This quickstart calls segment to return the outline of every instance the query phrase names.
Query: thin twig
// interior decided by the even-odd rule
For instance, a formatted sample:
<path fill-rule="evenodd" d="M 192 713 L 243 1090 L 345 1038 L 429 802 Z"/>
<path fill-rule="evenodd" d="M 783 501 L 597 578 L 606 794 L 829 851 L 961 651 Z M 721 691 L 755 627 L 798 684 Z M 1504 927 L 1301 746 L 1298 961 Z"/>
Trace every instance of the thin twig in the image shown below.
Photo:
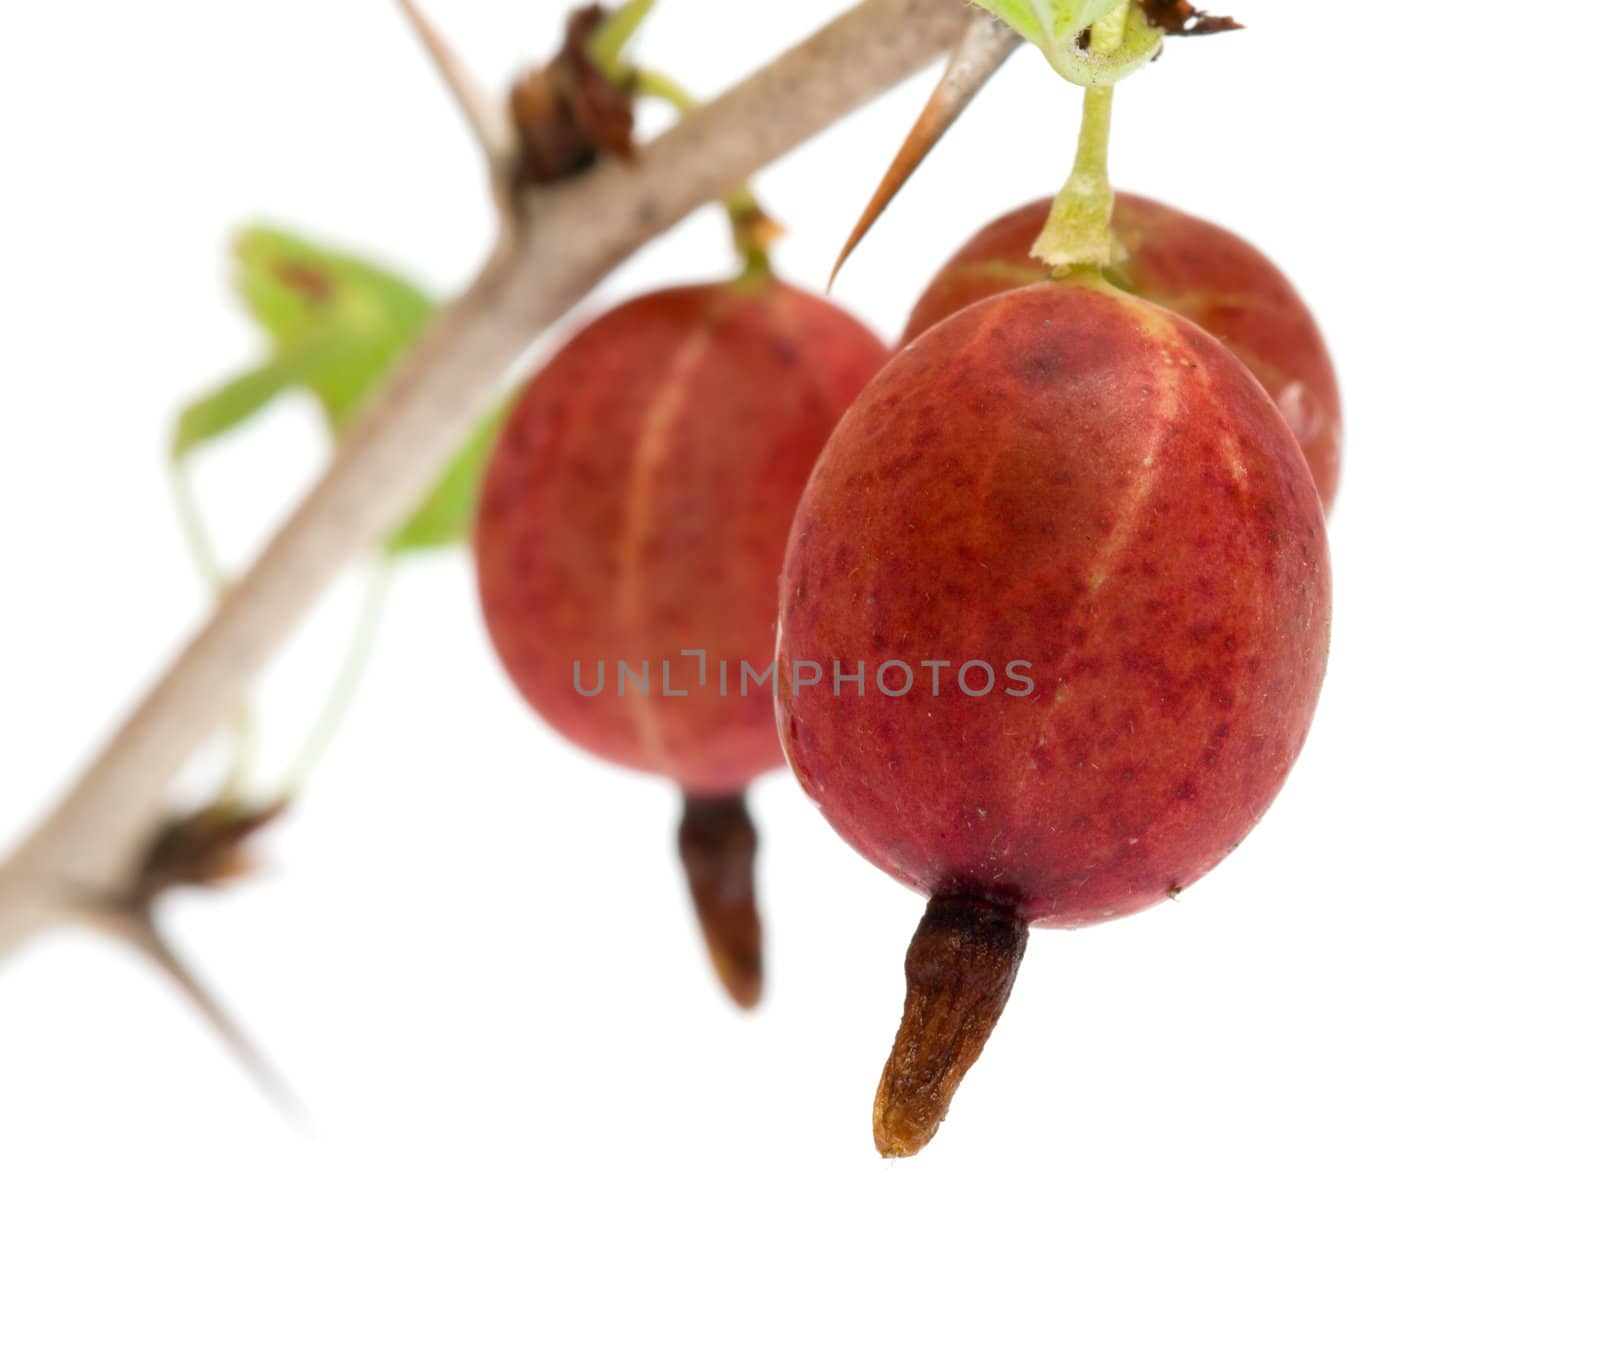
<path fill-rule="evenodd" d="M 375 652 L 393 568 L 393 560 L 386 555 L 375 559 L 365 585 L 351 642 L 341 663 L 326 701 L 279 791 L 282 798 L 293 798 L 304 788 L 333 741 L 353 704 L 363 678 Z"/>
<path fill-rule="evenodd" d="M 487 92 L 439 31 L 412 0 L 396 0 L 402 13 L 422 43 L 438 73 L 460 109 L 493 175 L 500 176 L 511 158 L 515 144 L 513 127 L 506 106 Z"/>
<path fill-rule="evenodd" d="M 168 475 L 174 507 L 196 572 L 209 597 L 214 598 L 226 589 L 227 577 L 200 503 L 193 476 L 193 455 L 185 455 L 169 461 Z M 231 725 L 233 744 L 232 760 L 220 792 L 221 798 L 239 798 L 247 786 L 256 744 L 256 725 L 254 712 L 246 700 L 235 711 Z"/>
<path fill-rule="evenodd" d="M 192 458 L 184 457 L 168 461 L 168 477 L 175 513 L 195 570 L 209 597 L 214 597 L 226 587 L 226 575 L 198 498 L 192 474 Z"/>
<path fill-rule="evenodd" d="M 388 534 L 419 501 L 532 342 L 615 266 L 696 208 L 727 196 L 759 169 L 948 50 L 959 40 L 970 12 L 957 0 L 865 0 L 845 15 L 651 144 L 630 162 L 607 160 L 570 183 L 540 190 L 517 216 L 516 233 L 467 291 L 443 311 L 347 432 L 326 473 L 65 796 L 0 869 L 0 944 L 41 927 L 85 904 L 112 903 L 124 892 L 163 813 L 170 781 L 239 702 L 256 675 L 346 564 Z"/>
<path fill-rule="evenodd" d="M 497 246 L 505 246 L 515 228 L 514 171 L 516 151 L 516 135 L 508 106 L 488 93 L 437 29 L 412 0 L 397 0 L 400 10 L 423 45 L 442 80 L 454 98 L 483 156 L 500 232 Z"/>

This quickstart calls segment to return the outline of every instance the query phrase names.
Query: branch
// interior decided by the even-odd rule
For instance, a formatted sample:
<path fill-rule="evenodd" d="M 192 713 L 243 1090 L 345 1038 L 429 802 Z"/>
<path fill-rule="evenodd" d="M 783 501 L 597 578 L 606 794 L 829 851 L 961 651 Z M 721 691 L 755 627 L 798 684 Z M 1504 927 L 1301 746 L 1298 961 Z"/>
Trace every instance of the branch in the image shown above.
<path fill-rule="evenodd" d="M 72 915 L 89 916 L 124 891 L 160 819 L 171 780 L 238 703 L 247 687 L 347 562 L 380 541 L 420 499 L 533 340 L 620 262 L 698 207 L 724 198 L 761 168 L 953 47 L 970 14 L 957 0 L 865 0 L 826 28 L 659 138 L 630 162 L 607 160 L 569 183 L 534 191 L 522 202 L 512 236 L 463 295 L 444 310 L 346 434 L 328 470 L 56 807 L 0 869 L 0 949 Z"/>

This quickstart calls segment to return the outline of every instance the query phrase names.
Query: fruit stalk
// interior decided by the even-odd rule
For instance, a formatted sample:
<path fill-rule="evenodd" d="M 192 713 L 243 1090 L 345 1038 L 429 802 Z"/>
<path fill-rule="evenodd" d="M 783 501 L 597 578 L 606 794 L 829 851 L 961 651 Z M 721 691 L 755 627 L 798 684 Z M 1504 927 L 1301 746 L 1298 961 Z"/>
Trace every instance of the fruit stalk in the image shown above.
<path fill-rule="evenodd" d="M 620 83 L 627 73 L 622 51 L 654 7 L 655 0 L 629 0 L 610 14 L 595 31 L 589 40 L 588 47 L 590 57 L 613 83 Z"/>
<path fill-rule="evenodd" d="M 1082 268 L 1102 268 L 1113 261 L 1111 218 L 1114 200 L 1107 163 L 1115 85 L 1107 84 L 1085 88 L 1077 154 L 1072 170 L 1031 253 L 1063 276 Z M 1089 51 L 1097 55 L 1113 55 L 1123 43 L 1128 17 L 1128 4 L 1122 4 L 1090 29 Z"/>
<path fill-rule="evenodd" d="M 709 798 L 686 793 L 678 837 L 679 854 L 713 968 L 732 1000 L 743 1009 L 752 1009 L 759 1002 L 763 987 L 762 927 L 755 897 L 754 872 L 757 834 L 742 794 Z"/>
<path fill-rule="evenodd" d="M 873 1111 L 874 1136 L 879 1153 L 887 1158 L 917 1154 L 935 1135 L 965 1074 L 977 1060 L 1008 1001 L 1028 941 L 1027 921 L 974 895 L 944 895 L 931 899 L 908 949 L 905 965 L 907 992 L 902 1021 L 879 1084 Z"/>

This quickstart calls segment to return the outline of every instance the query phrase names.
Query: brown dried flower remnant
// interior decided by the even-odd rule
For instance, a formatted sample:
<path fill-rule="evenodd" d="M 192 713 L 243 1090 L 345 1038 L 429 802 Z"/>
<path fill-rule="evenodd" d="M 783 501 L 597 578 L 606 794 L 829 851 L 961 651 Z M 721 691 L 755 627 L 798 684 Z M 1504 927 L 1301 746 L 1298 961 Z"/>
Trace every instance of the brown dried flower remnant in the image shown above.
<path fill-rule="evenodd" d="M 1231 17 L 1210 15 L 1197 9 L 1189 0 L 1139 0 L 1146 17 L 1151 24 L 1169 36 L 1200 36 L 1241 29 L 1243 25 Z"/>
<path fill-rule="evenodd" d="M 257 809 L 231 803 L 214 803 L 194 813 L 172 819 L 161 830 L 147 852 L 137 880 L 127 895 L 126 905 L 138 911 L 148 911 L 158 898 L 171 889 L 185 887 L 212 889 L 251 873 L 254 867 L 245 844 L 280 817 L 288 805 L 282 800 Z"/>
<path fill-rule="evenodd" d="M 884 1157 L 905 1157 L 919 1152 L 936 1133 L 964 1076 L 978 1058 L 1008 1000 L 1028 940 L 1028 922 L 979 898 L 957 893 L 932 898 L 907 952 L 905 966 L 907 993 L 899 1032 L 879 1084 L 872 1115 L 877 1148 Z"/>
<path fill-rule="evenodd" d="M 711 798 L 687 795 L 677 841 L 692 897 L 716 974 L 736 1004 L 747 1010 L 759 1002 L 763 985 L 762 929 L 755 896 L 754 871 L 757 836 L 742 795 Z"/>
<path fill-rule="evenodd" d="M 631 89 L 614 85 L 591 57 L 587 44 L 607 15 L 600 5 L 591 5 L 570 14 L 562 49 L 548 65 L 530 72 L 514 83 L 510 97 L 511 116 L 520 142 L 520 161 L 517 167 L 518 186 L 528 186 L 568 177 L 587 168 L 602 153 L 631 157 L 634 120 Z"/>

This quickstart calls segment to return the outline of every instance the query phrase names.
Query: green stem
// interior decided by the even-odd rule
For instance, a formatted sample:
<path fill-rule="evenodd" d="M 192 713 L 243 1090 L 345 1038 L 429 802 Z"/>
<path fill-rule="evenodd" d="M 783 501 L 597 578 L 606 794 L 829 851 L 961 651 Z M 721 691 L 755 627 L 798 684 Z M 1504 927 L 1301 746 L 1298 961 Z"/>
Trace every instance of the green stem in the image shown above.
<path fill-rule="evenodd" d="M 1110 180 L 1108 158 L 1114 88 L 1112 84 L 1086 87 L 1076 159 L 1070 177 L 1054 203 L 1044 228 L 1032 249 L 1032 255 L 1054 268 L 1058 277 L 1103 268 L 1113 261 L 1111 226 L 1114 195 Z M 1128 5 L 1124 3 L 1090 28 L 1090 51 L 1097 55 L 1112 55 L 1121 47 L 1127 27 Z"/>
<path fill-rule="evenodd" d="M 170 461 L 168 478 L 175 511 L 194 567 L 203 584 L 213 598 L 219 598 L 227 588 L 228 581 L 199 501 L 187 456 Z M 234 713 L 230 727 L 233 744 L 232 760 L 219 794 L 221 801 L 237 800 L 243 796 L 254 764 L 258 728 L 248 703 L 241 703 Z"/>
<path fill-rule="evenodd" d="M 171 495 L 182 533 L 194 567 L 203 584 L 215 598 L 226 588 L 226 578 L 200 504 L 188 466 L 188 457 L 180 457 L 169 461 L 169 483 Z"/>
<path fill-rule="evenodd" d="M 622 59 L 623 49 L 654 6 L 656 0 L 630 0 L 608 18 L 592 35 L 588 44 L 589 56 L 613 85 L 620 85 L 627 79 L 629 72 Z"/>
<path fill-rule="evenodd" d="M 355 632 L 329 695 L 300 754 L 291 768 L 278 797 L 288 799 L 298 793 L 326 753 L 352 705 L 357 690 L 375 651 L 392 568 L 387 558 L 375 561 L 362 602 Z"/>
<path fill-rule="evenodd" d="M 691 112 L 699 106 L 699 101 L 683 86 L 660 72 L 636 68 L 623 75 L 631 74 L 637 91 L 641 95 L 665 102 L 681 113 Z"/>

